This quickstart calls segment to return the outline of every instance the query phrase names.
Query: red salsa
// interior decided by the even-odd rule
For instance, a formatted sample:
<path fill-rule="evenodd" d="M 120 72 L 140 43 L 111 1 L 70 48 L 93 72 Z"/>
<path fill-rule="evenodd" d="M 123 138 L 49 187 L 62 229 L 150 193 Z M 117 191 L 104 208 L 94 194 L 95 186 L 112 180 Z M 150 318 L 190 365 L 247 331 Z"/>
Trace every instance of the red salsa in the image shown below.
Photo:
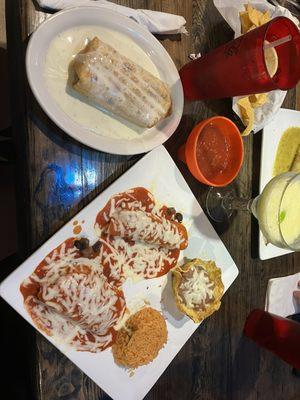
<path fill-rule="evenodd" d="M 228 167 L 229 163 L 230 149 L 230 144 L 225 136 L 222 132 L 217 126 L 211 123 L 204 127 L 198 139 L 196 153 L 197 162 L 202 173 L 205 177 L 210 180 L 221 174 L 225 172 Z"/>

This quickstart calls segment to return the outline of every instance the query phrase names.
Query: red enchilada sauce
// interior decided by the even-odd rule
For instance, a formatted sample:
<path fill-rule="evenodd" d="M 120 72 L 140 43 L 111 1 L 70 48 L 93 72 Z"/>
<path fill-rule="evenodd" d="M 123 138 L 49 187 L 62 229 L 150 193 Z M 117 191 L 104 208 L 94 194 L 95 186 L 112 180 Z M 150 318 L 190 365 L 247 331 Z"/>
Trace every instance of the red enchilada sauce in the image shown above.
<path fill-rule="evenodd" d="M 229 165 L 230 159 L 230 144 L 228 140 L 219 128 L 212 123 L 211 123 L 204 127 L 198 139 L 196 150 L 196 154 L 197 162 L 201 171 L 205 178 L 209 180 L 213 179 L 217 176 L 225 172 Z"/>
<path fill-rule="evenodd" d="M 99 352 L 110 346 L 115 340 L 116 332 L 114 328 L 125 312 L 125 301 L 123 292 L 119 289 L 110 285 L 104 276 L 100 263 L 99 254 L 92 253 L 90 257 L 83 257 L 80 251 L 74 246 L 75 238 L 69 238 L 46 256 L 28 278 L 24 280 L 20 287 L 24 300 L 24 305 L 37 327 L 49 335 L 64 341 L 79 351 Z"/>
<path fill-rule="evenodd" d="M 154 207 L 155 203 L 153 195 L 146 189 L 142 187 L 137 187 L 121 193 L 114 195 L 110 199 L 100 212 L 97 215 L 95 223 L 98 223 L 100 227 L 105 226 L 109 221 L 111 216 L 117 209 L 133 210 L 143 209 L 146 212 L 151 212 Z"/>
<path fill-rule="evenodd" d="M 24 305 L 37 327 L 49 335 L 67 343 L 79 351 L 99 352 L 112 345 L 115 339 L 116 332 L 115 327 L 123 315 L 126 307 L 124 295 L 121 289 L 122 283 L 129 277 L 140 279 L 149 279 L 164 275 L 177 264 L 181 248 L 187 246 L 187 233 L 185 228 L 176 221 L 176 211 L 165 206 L 157 207 L 152 194 L 144 188 L 134 188 L 112 197 L 98 214 L 95 223 L 95 231 L 100 239 L 91 247 L 87 238 L 69 238 L 46 256 L 27 279 L 19 286 L 24 299 Z M 135 241 L 130 236 L 113 236 L 108 234 L 108 228 L 111 222 L 118 217 L 120 211 L 140 216 L 141 215 L 158 224 L 148 227 L 148 221 L 145 225 L 146 238 L 152 238 L 152 243 Z M 181 240 L 174 241 L 173 234 Z M 160 240 L 155 242 L 157 234 Z"/>
<path fill-rule="evenodd" d="M 104 268 L 104 272 L 109 282 L 119 286 L 129 277 L 136 279 L 149 279 L 161 276 L 165 274 L 176 265 L 181 251 L 177 248 L 169 248 L 159 245 L 144 243 L 140 243 L 127 237 L 111 236 L 107 234 L 107 228 L 111 219 L 114 214 L 124 210 L 135 211 L 141 211 L 161 217 L 170 221 L 174 220 L 174 213 L 168 212 L 168 207 L 164 206 L 156 209 L 153 195 L 147 190 L 141 187 L 137 187 L 116 195 L 112 197 L 101 211 L 97 214 L 95 225 L 102 244 L 102 264 Z M 187 241 L 187 233 L 185 238 Z"/>

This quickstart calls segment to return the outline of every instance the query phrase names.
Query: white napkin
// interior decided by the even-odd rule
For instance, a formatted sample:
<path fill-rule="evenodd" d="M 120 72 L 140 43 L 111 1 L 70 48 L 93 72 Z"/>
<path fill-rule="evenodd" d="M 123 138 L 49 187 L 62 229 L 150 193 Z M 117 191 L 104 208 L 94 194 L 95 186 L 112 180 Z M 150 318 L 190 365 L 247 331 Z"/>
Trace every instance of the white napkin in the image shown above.
<path fill-rule="evenodd" d="M 300 273 L 296 273 L 296 274 L 278 278 L 270 279 L 268 283 L 265 302 L 265 310 L 280 316 L 285 317 L 296 313 L 300 313 L 300 308 L 299 304 L 293 297 L 293 292 L 298 289 L 298 281 L 300 281 Z"/>
<path fill-rule="evenodd" d="M 254 8 L 264 12 L 268 10 L 272 19 L 278 16 L 284 16 L 290 18 L 295 24 L 299 26 L 299 22 L 286 8 L 279 6 L 273 6 L 265 0 L 256 0 L 252 1 L 246 0 L 242 1 L 238 0 L 214 0 L 214 4 L 222 16 L 233 30 L 235 34 L 235 38 L 241 35 L 241 25 L 239 15 L 239 11 L 245 11 L 244 4 L 250 3 Z M 286 95 L 286 91 L 276 90 L 268 93 L 268 102 L 261 106 L 254 109 L 254 124 L 253 131 L 255 133 L 262 129 L 268 122 L 270 122 L 281 106 Z M 237 103 L 240 97 L 233 97 L 233 109 L 235 113 L 241 117 Z"/>
<path fill-rule="evenodd" d="M 38 4 L 43 8 L 48 8 L 58 10 L 78 6 L 100 6 L 115 11 L 128 17 L 147 28 L 150 32 L 158 34 L 165 34 L 188 33 L 185 27 L 186 21 L 182 16 L 155 11 L 138 9 L 137 10 L 127 7 L 115 4 L 105 0 L 37 0 Z"/>

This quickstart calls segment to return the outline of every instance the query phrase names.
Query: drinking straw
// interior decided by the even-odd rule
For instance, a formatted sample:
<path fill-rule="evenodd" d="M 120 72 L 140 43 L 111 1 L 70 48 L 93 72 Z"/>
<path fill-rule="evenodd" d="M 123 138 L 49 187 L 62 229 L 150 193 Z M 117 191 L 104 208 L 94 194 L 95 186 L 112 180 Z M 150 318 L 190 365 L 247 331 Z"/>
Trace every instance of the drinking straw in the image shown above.
<path fill-rule="evenodd" d="M 273 42 L 267 43 L 264 44 L 264 49 L 267 49 L 276 47 L 285 43 L 291 40 L 292 38 L 291 34 L 277 40 Z"/>

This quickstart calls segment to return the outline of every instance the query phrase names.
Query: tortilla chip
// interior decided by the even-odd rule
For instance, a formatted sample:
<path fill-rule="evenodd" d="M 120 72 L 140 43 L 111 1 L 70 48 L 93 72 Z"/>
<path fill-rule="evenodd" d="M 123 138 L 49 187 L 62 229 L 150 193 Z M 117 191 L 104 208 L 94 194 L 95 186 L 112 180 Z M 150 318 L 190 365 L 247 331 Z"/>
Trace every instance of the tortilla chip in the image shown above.
<path fill-rule="evenodd" d="M 204 261 L 200 259 L 194 259 L 181 266 L 176 266 L 172 271 L 172 281 L 173 291 L 177 307 L 196 323 L 200 323 L 201 321 L 209 316 L 220 308 L 222 296 L 224 292 L 224 286 L 222 280 L 222 276 L 221 269 L 217 267 L 214 261 Z M 198 269 L 199 268 L 204 269 L 208 276 L 209 280 L 208 284 L 213 283 L 214 284 L 213 295 L 213 300 L 209 304 L 205 304 L 203 309 L 196 309 L 195 307 L 191 308 L 187 306 L 180 294 L 180 288 L 181 282 L 185 280 L 188 272 L 192 268 Z"/>
<path fill-rule="evenodd" d="M 244 34 L 249 30 L 252 24 L 250 20 L 247 12 L 241 12 L 239 13 L 241 24 L 241 33 Z"/>
<path fill-rule="evenodd" d="M 253 25 L 252 24 L 248 30 L 248 32 L 252 30 L 257 28 L 257 26 Z"/>
<path fill-rule="evenodd" d="M 242 133 L 242 136 L 246 136 L 250 134 L 250 133 L 253 129 L 254 121 L 254 110 L 249 100 L 249 96 L 242 98 L 237 103 L 239 107 L 241 115 L 241 118 L 246 128 Z"/>
<path fill-rule="evenodd" d="M 268 101 L 268 94 L 266 93 L 261 93 L 259 94 L 254 94 L 249 96 L 249 100 L 253 108 L 259 107 L 260 106 L 264 104 Z"/>
<path fill-rule="evenodd" d="M 264 12 L 264 13 L 254 8 L 253 8 L 251 4 L 245 4 L 244 6 L 246 11 L 242 12 L 239 13 L 240 17 L 242 34 L 243 34 L 249 31 L 270 21 L 270 16 L 269 11 Z"/>
<path fill-rule="evenodd" d="M 260 25 L 262 25 L 270 21 L 271 20 L 270 16 L 269 11 L 267 11 L 261 15 L 260 18 Z"/>
<path fill-rule="evenodd" d="M 262 13 L 254 8 L 253 8 L 251 4 L 247 4 L 245 7 L 248 13 L 249 19 L 251 21 L 251 25 L 255 25 L 256 27 L 260 25 L 260 19 L 262 15 Z"/>

